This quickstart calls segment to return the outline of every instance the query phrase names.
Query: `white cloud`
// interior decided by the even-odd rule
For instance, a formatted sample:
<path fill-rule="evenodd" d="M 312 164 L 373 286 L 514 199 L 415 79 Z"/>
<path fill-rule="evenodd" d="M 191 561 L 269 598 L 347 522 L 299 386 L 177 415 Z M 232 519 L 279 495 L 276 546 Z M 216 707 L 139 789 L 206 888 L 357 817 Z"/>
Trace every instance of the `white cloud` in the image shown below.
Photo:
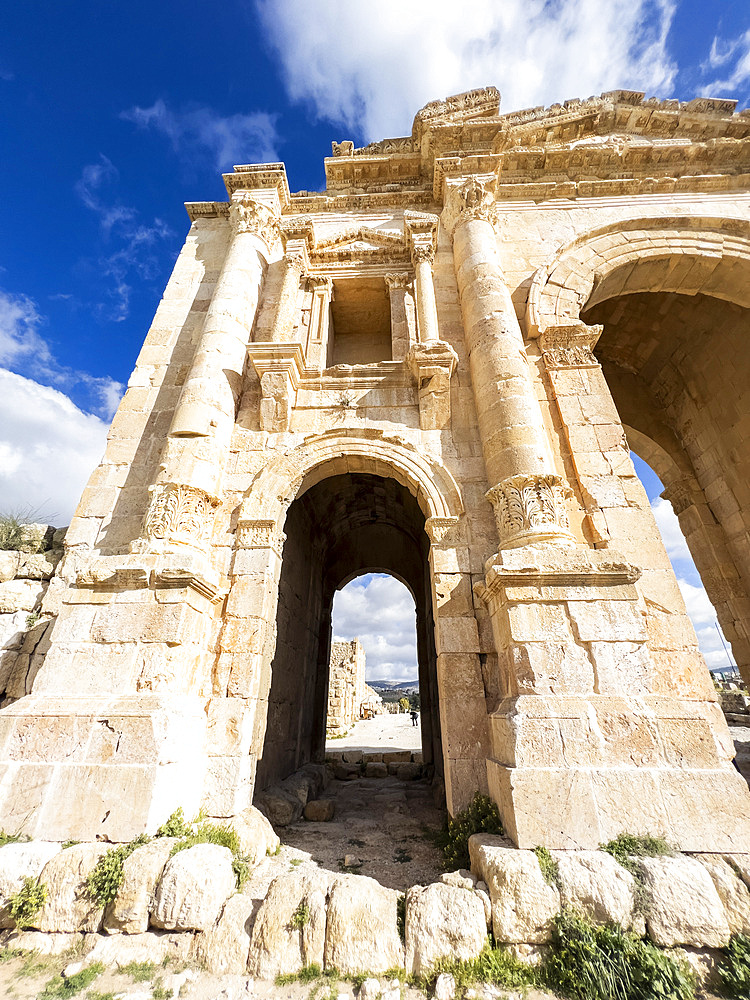
<path fill-rule="evenodd" d="M 677 518 L 669 501 L 661 497 L 657 497 L 651 502 L 652 509 L 670 560 L 674 564 L 686 563 L 693 569 L 693 573 L 697 577 L 692 558 Z"/>
<path fill-rule="evenodd" d="M 97 416 L 84 413 L 63 393 L 0 367 L 0 512 L 29 512 L 59 526 L 68 524 L 88 478 L 104 452 L 108 425 Z"/>
<path fill-rule="evenodd" d="M 135 107 L 122 113 L 121 117 L 143 128 L 152 127 L 169 138 L 175 151 L 189 150 L 193 156 L 197 148 L 210 156 L 217 170 L 227 169 L 238 163 L 272 161 L 277 159 L 276 148 L 278 137 L 276 130 L 276 116 L 265 112 L 222 116 L 207 106 L 191 105 L 175 111 L 160 99 L 149 107 Z"/>
<path fill-rule="evenodd" d="M 64 389 L 75 386 L 91 397 L 91 408 L 107 419 L 111 419 L 116 409 L 124 389 L 123 385 L 108 376 L 100 377 L 62 365 L 54 356 L 40 331 L 46 323 L 35 302 L 26 296 L 7 292 L 0 289 L 0 366 L 26 376 L 31 376 Z"/>
<path fill-rule="evenodd" d="M 335 640 L 350 640 L 358 637 L 366 652 L 366 673 L 368 681 L 400 682 L 417 679 L 416 624 L 414 601 L 407 588 L 393 577 L 381 574 L 358 577 L 335 595 L 333 611 L 333 632 Z"/>
<path fill-rule="evenodd" d="M 255 0 L 262 24 L 281 61 L 287 89 L 292 100 L 309 101 L 319 116 L 349 128 L 369 140 L 409 133 L 414 112 L 428 102 L 450 94 L 492 84 L 500 89 L 506 111 L 621 88 L 645 89 L 669 97 L 677 67 L 668 52 L 666 40 L 676 6 L 675 0 L 530 0 L 409 0 L 380 0 L 375 12 L 361 0 L 319 0 L 312 11 L 307 0 Z"/>
<path fill-rule="evenodd" d="M 730 97 L 738 97 L 736 92 L 750 81 L 750 29 L 736 39 L 726 40 L 719 37 L 714 37 L 707 62 L 701 68 L 705 73 L 722 67 L 722 76 L 714 78 L 702 88 L 708 96 L 727 92 Z"/>

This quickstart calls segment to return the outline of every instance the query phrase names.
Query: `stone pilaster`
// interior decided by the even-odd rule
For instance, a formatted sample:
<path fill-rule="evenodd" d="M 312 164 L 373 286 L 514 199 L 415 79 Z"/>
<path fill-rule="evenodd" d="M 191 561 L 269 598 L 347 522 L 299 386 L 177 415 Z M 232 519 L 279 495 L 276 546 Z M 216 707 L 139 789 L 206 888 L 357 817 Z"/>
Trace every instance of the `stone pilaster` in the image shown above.
<path fill-rule="evenodd" d="M 276 313 L 270 336 L 271 341 L 277 343 L 289 342 L 292 336 L 297 316 L 297 305 L 300 286 L 300 279 L 309 266 L 305 253 L 290 253 L 288 248 L 287 252 L 280 263 L 283 269 L 281 287 L 278 298 Z"/>
<path fill-rule="evenodd" d="M 309 336 L 307 348 L 307 364 L 312 368 L 321 372 L 326 366 L 328 347 L 329 317 L 330 306 L 333 296 L 333 283 L 331 277 L 319 275 L 310 275 L 307 280 L 308 286 L 312 291 L 312 298 L 310 318 Z"/>
<path fill-rule="evenodd" d="M 269 432 L 283 432 L 288 430 L 296 393 L 305 363 L 302 345 L 298 343 L 253 343 L 248 349 L 248 355 L 260 380 L 262 396 L 260 406 L 260 419 L 262 429 Z"/>
<path fill-rule="evenodd" d="M 567 484 L 556 474 L 549 453 L 541 410 L 532 385 L 520 327 L 498 259 L 493 223 L 495 208 L 490 181 L 471 177 L 456 188 L 453 194 L 459 214 L 453 231 L 454 257 L 484 457 L 489 481 L 494 484 L 487 496 L 495 511 L 501 549 L 540 541 L 569 543 L 572 537 L 567 524 L 564 500 L 570 494 Z"/>
<path fill-rule="evenodd" d="M 418 386 L 419 399 L 420 427 L 424 430 L 435 430 L 448 426 L 450 421 L 450 379 L 458 360 L 455 351 L 445 342 L 437 340 L 426 343 L 421 343 L 414 346 L 407 356 L 407 361 Z"/>

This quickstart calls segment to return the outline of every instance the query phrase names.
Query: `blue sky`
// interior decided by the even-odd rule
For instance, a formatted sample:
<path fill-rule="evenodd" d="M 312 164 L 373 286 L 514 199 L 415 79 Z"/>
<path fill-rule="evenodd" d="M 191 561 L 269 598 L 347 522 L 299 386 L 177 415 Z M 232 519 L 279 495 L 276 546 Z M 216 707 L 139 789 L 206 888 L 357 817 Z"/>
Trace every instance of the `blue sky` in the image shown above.
<path fill-rule="evenodd" d="M 283 159 L 293 189 L 320 189 L 331 139 L 353 138 L 356 143 L 409 132 L 414 112 L 427 101 L 478 86 L 497 84 L 506 111 L 624 87 L 663 97 L 733 96 L 745 107 L 750 99 L 750 5 L 729 0 L 388 0 L 227 0 L 224 4 L 83 0 L 31 0 L 5 6 L 0 44 L 0 178 L 4 195 L 0 247 L 0 509 L 31 507 L 58 524 L 68 520 L 88 473 L 101 455 L 106 429 L 188 227 L 183 201 L 224 198 L 220 173 L 236 163 Z"/>

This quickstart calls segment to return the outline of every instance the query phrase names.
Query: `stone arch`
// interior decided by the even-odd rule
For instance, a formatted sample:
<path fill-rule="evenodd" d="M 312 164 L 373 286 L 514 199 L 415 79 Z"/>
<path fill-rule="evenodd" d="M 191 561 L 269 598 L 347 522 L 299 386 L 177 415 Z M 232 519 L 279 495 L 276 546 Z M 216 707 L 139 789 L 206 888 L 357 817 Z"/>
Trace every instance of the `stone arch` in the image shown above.
<path fill-rule="evenodd" d="M 394 478 L 415 497 L 426 519 L 450 520 L 460 518 L 464 509 L 458 485 L 448 469 L 435 457 L 419 452 L 404 440 L 387 436 L 379 431 L 333 430 L 309 439 L 285 454 L 273 458 L 257 476 L 241 504 L 239 524 L 255 521 L 280 521 L 291 502 L 323 479 L 334 475 L 352 472 L 366 472 L 386 478 Z"/>
<path fill-rule="evenodd" d="M 535 272 L 529 292 L 526 316 L 527 336 L 536 338 L 548 327 L 576 323 L 583 307 L 589 308 L 606 298 L 645 291 L 657 287 L 660 291 L 711 295 L 750 308 L 750 283 L 746 280 L 750 263 L 750 222 L 742 219 L 702 216 L 683 216 L 671 218 L 637 218 L 619 221 L 583 234 L 557 252 Z"/>

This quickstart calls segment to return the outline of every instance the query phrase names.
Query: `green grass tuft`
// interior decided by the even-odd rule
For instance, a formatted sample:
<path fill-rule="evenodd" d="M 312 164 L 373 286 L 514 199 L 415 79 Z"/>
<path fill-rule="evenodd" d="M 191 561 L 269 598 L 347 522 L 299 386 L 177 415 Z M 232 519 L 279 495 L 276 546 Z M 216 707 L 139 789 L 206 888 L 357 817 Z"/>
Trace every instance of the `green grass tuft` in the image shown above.
<path fill-rule="evenodd" d="M 646 835 L 636 835 L 624 833 L 606 843 L 600 845 L 600 849 L 608 853 L 617 860 L 620 865 L 637 877 L 640 870 L 635 859 L 641 857 L 673 856 L 676 852 L 674 848 L 663 838 Z"/>
<path fill-rule="evenodd" d="M 156 974 L 157 970 L 157 965 L 153 962 L 131 962 L 126 965 L 118 966 L 116 970 L 118 974 L 129 976 L 133 982 L 146 982 L 152 980 Z"/>
<path fill-rule="evenodd" d="M 50 980 L 39 995 L 38 1000 L 65 1000 L 76 995 L 89 986 L 105 970 L 103 963 L 97 962 L 82 969 L 77 973 L 67 978 L 59 975 Z"/>
<path fill-rule="evenodd" d="M 306 902 L 301 900 L 290 919 L 289 928 L 301 930 L 309 923 L 310 917 L 310 909 Z"/>
<path fill-rule="evenodd" d="M 532 849 L 537 857 L 543 877 L 548 884 L 552 886 L 559 886 L 560 879 L 559 864 L 552 856 L 549 850 L 543 846 L 537 846 Z"/>
<path fill-rule="evenodd" d="M 150 838 L 143 833 L 129 843 L 110 849 L 100 858 L 92 871 L 86 878 L 86 891 L 89 897 L 100 906 L 104 906 L 113 901 L 116 897 L 124 877 L 124 862 L 137 848 L 148 843 Z"/>
<path fill-rule="evenodd" d="M 573 1000 L 693 1000 L 695 993 L 695 977 L 687 963 L 669 956 L 654 945 L 615 925 L 597 926 L 573 911 L 565 911 L 554 919 L 552 946 L 541 970 L 543 981 L 548 987 Z"/>
<path fill-rule="evenodd" d="M 512 989 L 516 989 L 534 985 L 537 981 L 536 969 L 517 959 L 503 948 L 494 946 L 489 942 L 477 958 L 467 960 L 453 959 L 442 959 L 426 975 L 409 977 L 410 984 L 432 993 L 437 978 L 440 974 L 447 973 L 453 976 L 456 984 L 457 992 L 461 995 L 473 984 L 489 984 Z"/>
<path fill-rule="evenodd" d="M 17 929 L 22 930 L 30 925 L 30 921 L 41 909 L 47 898 L 47 887 L 37 879 L 28 876 L 23 879 L 23 884 L 19 890 L 9 898 L 8 903 L 10 915 L 14 922 Z"/>
<path fill-rule="evenodd" d="M 155 837 L 182 837 L 186 836 L 191 832 L 191 828 L 190 824 L 186 822 L 182 807 L 178 807 L 168 818 L 156 831 Z"/>
<path fill-rule="evenodd" d="M 0 830 L 0 847 L 11 843 L 24 842 L 28 842 L 31 838 L 27 835 L 19 833 L 13 834 Z"/>
<path fill-rule="evenodd" d="M 324 976 L 322 969 L 317 963 L 313 963 L 305 966 L 297 973 L 281 974 L 276 977 L 274 985 L 283 986 L 298 982 L 307 984 L 312 983 Z M 336 970 L 329 970 L 333 972 Z"/>
<path fill-rule="evenodd" d="M 503 835 L 504 831 L 496 804 L 490 797 L 477 793 L 468 807 L 448 822 L 443 832 L 436 837 L 437 846 L 442 848 L 447 871 L 463 868 L 470 869 L 470 860 L 468 846 L 469 837 L 477 833 L 483 833 Z"/>
<path fill-rule="evenodd" d="M 718 966 L 718 975 L 723 988 L 724 995 L 733 1000 L 748 1000 L 750 996 L 750 935 L 736 934 L 731 939 Z"/>

